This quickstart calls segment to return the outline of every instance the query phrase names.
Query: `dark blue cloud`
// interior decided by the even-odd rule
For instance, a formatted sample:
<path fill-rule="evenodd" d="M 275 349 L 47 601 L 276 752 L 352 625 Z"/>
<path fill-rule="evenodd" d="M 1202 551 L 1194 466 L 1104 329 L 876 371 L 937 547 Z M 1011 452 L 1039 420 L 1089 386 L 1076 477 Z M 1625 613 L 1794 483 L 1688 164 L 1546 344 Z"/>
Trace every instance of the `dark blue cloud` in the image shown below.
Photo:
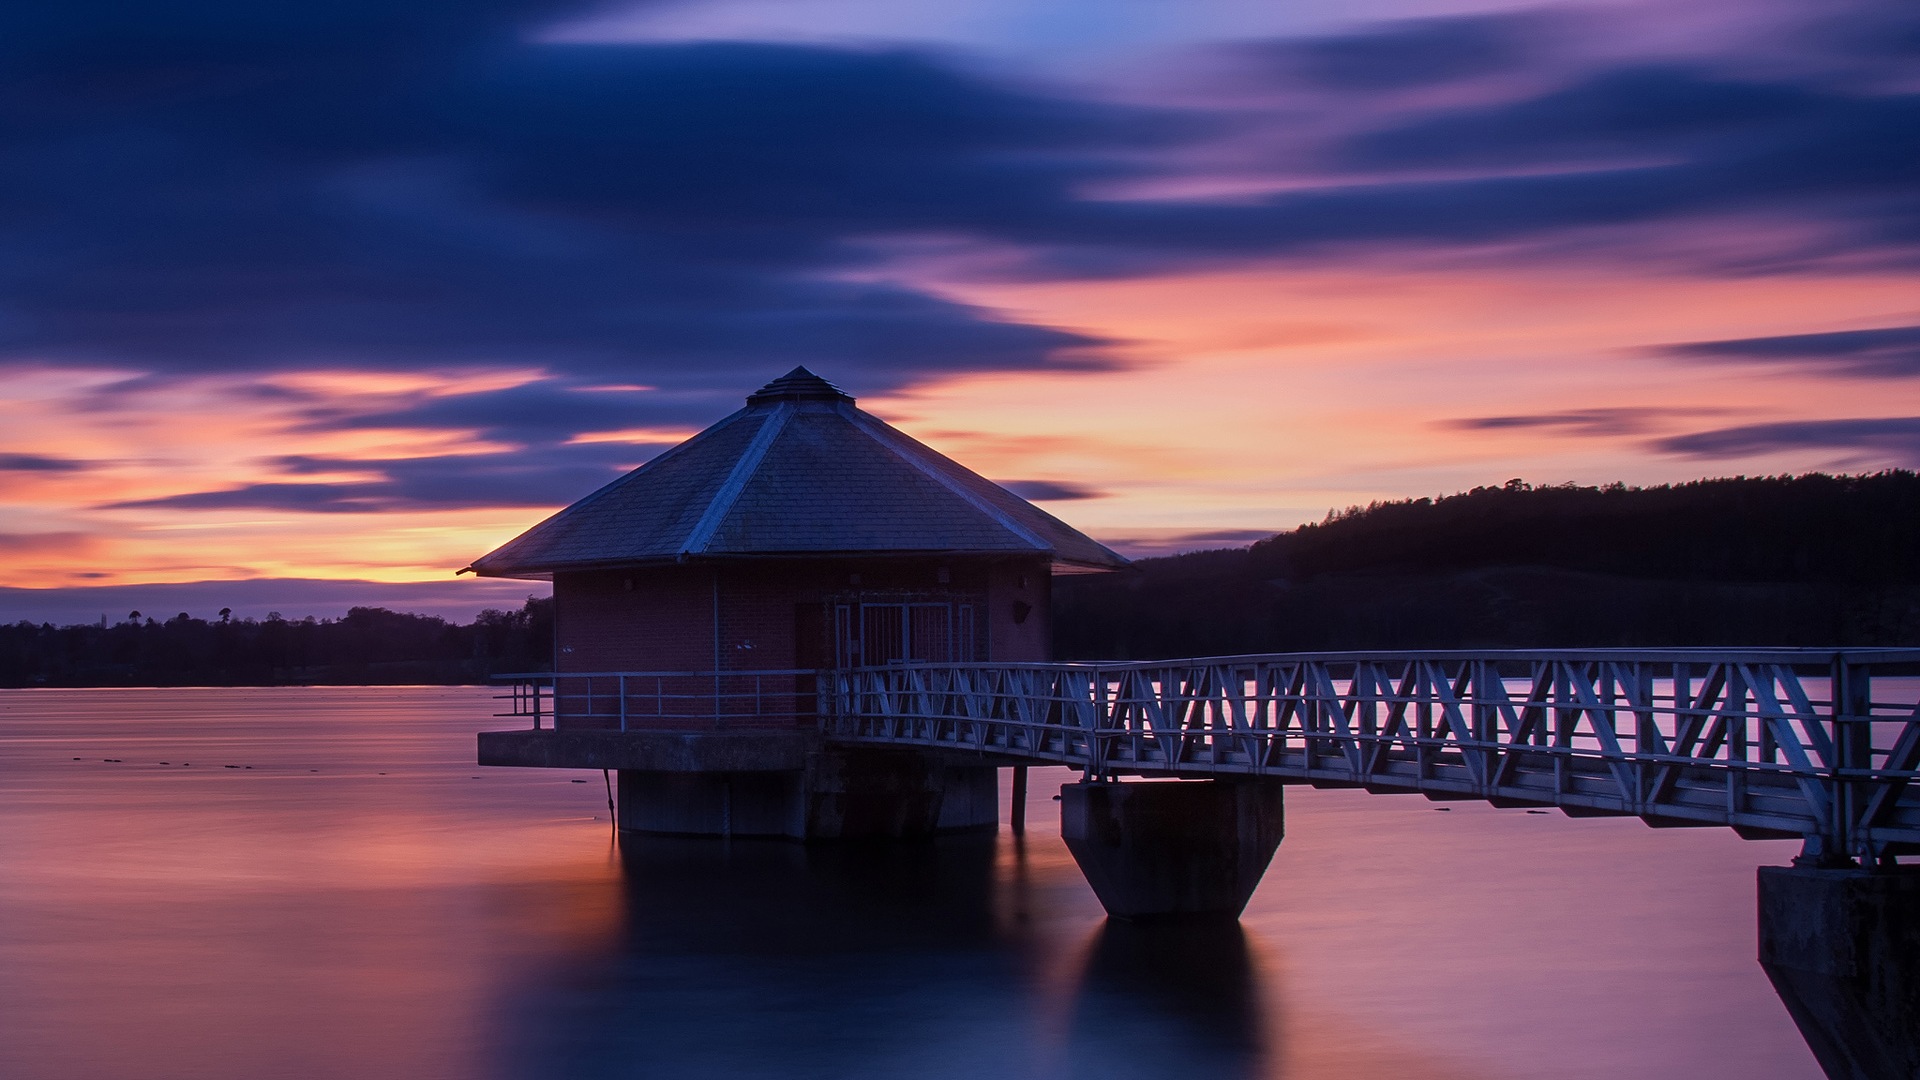
<path fill-rule="evenodd" d="M 316 404 L 299 411 L 304 431 L 410 428 L 473 431 L 489 439 L 527 444 L 563 442 L 571 436 L 662 426 L 704 426 L 741 405 L 744 394 L 735 392 L 664 394 L 657 391 L 572 385 L 558 380 L 543 380 L 503 389 L 422 397 L 399 407 L 365 411 L 336 403 Z"/>
<path fill-rule="evenodd" d="M 1072 483 L 1042 480 L 999 481 L 1001 486 L 1025 499 L 1037 501 L 1069 501 L 1104 497 L 1105 493 L 1096 489 Z"/>
<path fill-rule="evenodd" d="M 1920 466 L 1920 417 L 1892 417 L 1761 423 L 1693 433 L 1659 440 L 1652 445 L 1658 450 L 1671 454 L 1707 458 L 1734 458 L 1782 451 L 1822 449 L 1850 452 L 1889 460 L 1906 467 Z"/>
<path fill-rule="evenodd" d="M 1808 372 L 1863 377 L 1920 377 L 1920 326 L 1896 326 L 1867 329 L 1686 343 L 1664 347 L 1663 352 L 1688 359 L 1727 362 L 1755 362 L 1791 365 Z"/>
<path fill-rule="evenodd" d="M 887 389 L 933 372 L 1091 363 L 1062 354 L 1100 344 L 1085 336 L 1015 323 L 910 289 L 848 278 L 849 240 L 907 229 L 953 229 L 1044 210 L 1075 184 L 1113 171 L 1085 154 L 1149 126 L 1145 114 L 1006 91 L 911 55 L 747 46 L 570 47 L 529 45 L 518 37 L 557 6 L 496 4 L 468 15 L 431 4 L 403 16 L 372 6 L 276 23 L 266 8 L 229 20 L 227 7 L 138 7 L 148 18 L 42 27 L 40 54 L 14 42 L 22 64 L 0 78 L 0 135 L 0 233 L 13 255 L 0 258 L 0 352 L 181 371 L 503 362 L 655 384 L 738 387 L 742 379 L 801 361 L 831 368 L 859 385 Z"/>
<path fill-rule="evenodd" d="M 1409 19 L 1355 32 L 1313 38 L 1270 41 L 1233 47 L 1228 51 L 1233 58 L 1254 68 L 1253 75 L 1303 83 L 1332 91 L 1396 91 L 1522 69 L 1530 62 L 1536 41 L 1554 27 L 1539 14 L 1505 14 Z"/>
<path fill-rule="evenodd" d="M 1141 537 L 1102 536 L 1101 541 L 1112 549 L 1131 559 L 1163 557 L 1184 553 L 1245 547 L 1274 535 L 1278 529 L 1220 529 Z"/>
<path fill-rule="evenodd" d="M 93 467 L 91 463 L 74 459 L 34 454 L 12 453 L 0 453 L 0 472 L 69 472 L 82 471 Z"/>
<path fill-rule="evenodd" d="M 1593 156 L 1610 161 L 1669 150 L 1698 151 L 1701 140 L 1755 134 L 1764 138 L 1784 125 L 1816 124 L 1841 103 L 1800 85 L 1731 79 L 1683 66 L 1646 66 L 1598 72 L 1568 86 L 1516 100 L 1419 116 L 1350 140 L 1345 160 L 1360 167 L 1510 166 Z"/>
<path fill-rule="evenodd" d="M 497 453 L 372 460 L 290 455 L 271 462 L 282 475 L 295 476 L 337 473 L 376 473 L 378 478 L 346 481 L 280 480 L 110 504 L 109 509 L 150 508 L 198 510 L 260 509 L 324 513 L 363 513 L 515 506 L 550 507 L 564 504 L 607 483 L 666 447 L 625 444 L 582 444 Z"/>
<path fill-rule="evenodd" d="M 1880 63 L 1899 11 L 1871 4 L 1872 50 L 1825 13 L 1816 61 L 1763 74 L 1705 61 L 1560 72 L 1540 59 L 1564 30 L 1530 16 L 1418 20 L 1260 48 L 1328 93 L 1364 94 L 1519 69 L 1544 86 L 1473 106 L 1427 107 L 1413 94 L 1328 147 L 1326 182 L 1232 203 L 1091 198 L 1100 185 L 1178 169 L 1183 151 L 1230 132 L 1241 142 L 1292 137 L 1279 113 L 1111 105 L 1010 83 L 911 52 L 737 44 L 541 45 L 533 32 L 580 5 L 526 2 L 282 5 L 186 0 L 170 4 L 14 5 L 0 13 L 0 358 L 111 363 L 161 374 L 353 367 L 409 369 L 492 364 L 546 368 L 554 378 L 532 389 L 418 402 L 380 416 L 311 412 L 310 426 L 467 426 L 536 445 L 625 424 L 626 404 L 590 405 L 574 387 L 596 382 L 647 384 L 680 395 L 741 391 L 801 361 L 864 391 L 888 390 L 940 372 L 1100 366 L 1102 341 L 957 303 L 876 275 L 875 240 L 971 241 L 1027 253 L 1032 274 L 1121 274 L 1252 257 L 1307 256 L 1354 247 L 1484 245 L 1625 225 L 1754 214 L 1825 228 L 1846 251 L 1909 259 L 1920 251 L 1920 95 L 1848 76 Z M 328 495 L 294 486 L 258 494 L 327 504 Z M 678 414 L 666 398 L 635 402 L 634 416 Z"/>
<path fill-rule="evenodd" d="M 1416 117 L 1349 139 L 1341 158 L 1348 167 L 1405 174 L 1450 170 L 1488 170 L 1485 178 L 1376 187 L 1344 198 L 1331 216 L 1364 236 L 1366 216 L 1352 211 L 1369 202 L 1384 210 L 1380 232 L 1414 238 L 1499 240 L 1565 229 L 1744 214 L 1825 228 L 1831 252 L 1876 253 L 1911 260 L 1920 246 L 1920 94 L 1834 88 L 1815 81 L 1739 79 L 1696 68 L 1646 67 L 1603 72 L 1560 90 L 1507 103 Z M 1439 216 L 1423 230 L 1410 214 L 1418 208 Z"/>
<path fill-rule="evenodd" d="M 1473 417 L 1447 421 L 1444 426 L 1467 430 L 1548 429 L 1565 434 L 1581 436 L 1610 436 L 1640 433 L 1656 423 L 1678 416 L 1697 415 L 1700 410 L 1684 410 L 1655 407 L 1600 407 L 1547 413 Z"/>

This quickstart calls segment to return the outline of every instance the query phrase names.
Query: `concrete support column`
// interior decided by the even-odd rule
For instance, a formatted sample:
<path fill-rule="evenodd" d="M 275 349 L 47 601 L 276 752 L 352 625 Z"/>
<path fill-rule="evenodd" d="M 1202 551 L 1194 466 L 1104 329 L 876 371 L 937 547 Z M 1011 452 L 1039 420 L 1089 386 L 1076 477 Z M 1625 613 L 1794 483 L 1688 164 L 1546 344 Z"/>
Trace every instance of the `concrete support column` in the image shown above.
<path fill-rule="evenodd" d="M 1246 905 L 1284 835 L 1283 788 L 1273 784 L 1225 781 L 1175 781 L 1171 782 L 1082 782 L 1062 787 L 1062 837 L 1110 916 L 1127 920 L 1184 919 L 1236 920 Z"/>
<path fill-rule="evenodd" d="M 998 825 L 997 771 L 991 766 L 950 766 L 934 756 L 909 750 L 860 750 L 826 750 L 809 757 L 804 781 L 806 794 L 805 839 L 926 837 L 939 833 L 970 830 L 993 831 Z"/>
<path fill-rule="evenodd" d="M 998 822 L 998 789 L 993 766 L 949 765 L 934 757 L 910 751 L 833 751 L 809 753 L 802 769 L 772 771 L 619 769 L 618 823 L 621 831 L 659 835 L 726 837 L 780 837 L 806 841 L 863 838 L 919 838 L 960 831 L 993 832 Z"/>
<path fill-rule="evenodd" d="M 1877 870 L 1763 867 L 1758 870 L 1759 961 L 1830 1080 L 1912 1080 L 1920 1077 L 1920 867 L 1902 867 Z"/>
<path fill-rule="evenodd" d="M 618 823 L 621 831 L 667 836 L 750 837 L 797 837 L 803 801 L 798 772 L 691 772 L 620 770 L 618 774 Z"/>

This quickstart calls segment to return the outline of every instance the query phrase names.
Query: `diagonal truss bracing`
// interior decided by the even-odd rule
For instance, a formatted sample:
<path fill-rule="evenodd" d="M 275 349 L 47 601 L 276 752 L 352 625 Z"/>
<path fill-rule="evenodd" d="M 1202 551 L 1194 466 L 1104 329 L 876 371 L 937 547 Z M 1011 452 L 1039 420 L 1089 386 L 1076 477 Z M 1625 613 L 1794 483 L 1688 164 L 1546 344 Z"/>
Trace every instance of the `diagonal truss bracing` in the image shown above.
<path fill-rule="evenodd" d="M 1639 816 L 1654 825 L 1728 825 L 1749 836 L 1804 836 L 1822 852 L 1869 856 L 1920 849 L 1920 651 L 1681 650 L 1657 652 L 1578 651 L 1461 653 L 1291 654 L 1123 664 L 901 665 L 833 671 L 821 679 L 822 730 L 835 741 L 962 749 L 1007 760 L 1066 764 L 1097 775 L 1248 777 L 1563 808 L 1573 814 Z"/>

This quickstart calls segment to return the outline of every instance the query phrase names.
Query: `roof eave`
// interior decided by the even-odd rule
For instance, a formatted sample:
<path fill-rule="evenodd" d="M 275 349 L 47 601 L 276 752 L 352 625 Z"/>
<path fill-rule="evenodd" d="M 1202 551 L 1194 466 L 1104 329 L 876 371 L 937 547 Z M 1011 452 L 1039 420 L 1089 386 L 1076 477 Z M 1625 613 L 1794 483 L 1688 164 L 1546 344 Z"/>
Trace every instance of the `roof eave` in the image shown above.
<path fill-rule="evenodd" d="M 1047 558 L 1056 573 L 1071 574 L 1109 572 L 1130 565 L 1124 558 L 1114 554 L 1115 563 L 1063 558 L 1054 552 L 1028 549 L 952 549 L 814 550 L 740 553 L 715 552 L 681 555 L 669 553 L 622 559 L 548 563 L 530 565 L 486 567 L 477 564 L 467 569 L 481 577 L 551 580 L 554 574 L 698 564 L 782 561 L 860 560 L 864 561 L 947 558 L 989 558 L 1018 559 Z"/>

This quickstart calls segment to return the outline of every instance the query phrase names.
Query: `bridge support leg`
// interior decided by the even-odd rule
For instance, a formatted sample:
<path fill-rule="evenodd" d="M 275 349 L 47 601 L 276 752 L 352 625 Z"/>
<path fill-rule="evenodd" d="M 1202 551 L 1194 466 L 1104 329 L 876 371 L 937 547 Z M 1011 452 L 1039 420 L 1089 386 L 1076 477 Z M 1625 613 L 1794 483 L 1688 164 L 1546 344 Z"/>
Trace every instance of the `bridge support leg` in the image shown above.
<path fill-rule="evenodd" d="M 1758 870 L 1759 960 L 1822 1068 L 1831 1080 L 1875 1080 L 1920 1077 L 1920 868 L 1838 869 L 1763 867 Z"/>
<path fill-rule="evenodd" d="M 1110 916 L 1126 920 L 1236 920 L 1257 886 L 1283 836 L 1283 788 L 1276 784 L 1224 781 L 1176 781 L 1168 782 L 1082 782 L 1062 787 L 1062 837 Z"/>

